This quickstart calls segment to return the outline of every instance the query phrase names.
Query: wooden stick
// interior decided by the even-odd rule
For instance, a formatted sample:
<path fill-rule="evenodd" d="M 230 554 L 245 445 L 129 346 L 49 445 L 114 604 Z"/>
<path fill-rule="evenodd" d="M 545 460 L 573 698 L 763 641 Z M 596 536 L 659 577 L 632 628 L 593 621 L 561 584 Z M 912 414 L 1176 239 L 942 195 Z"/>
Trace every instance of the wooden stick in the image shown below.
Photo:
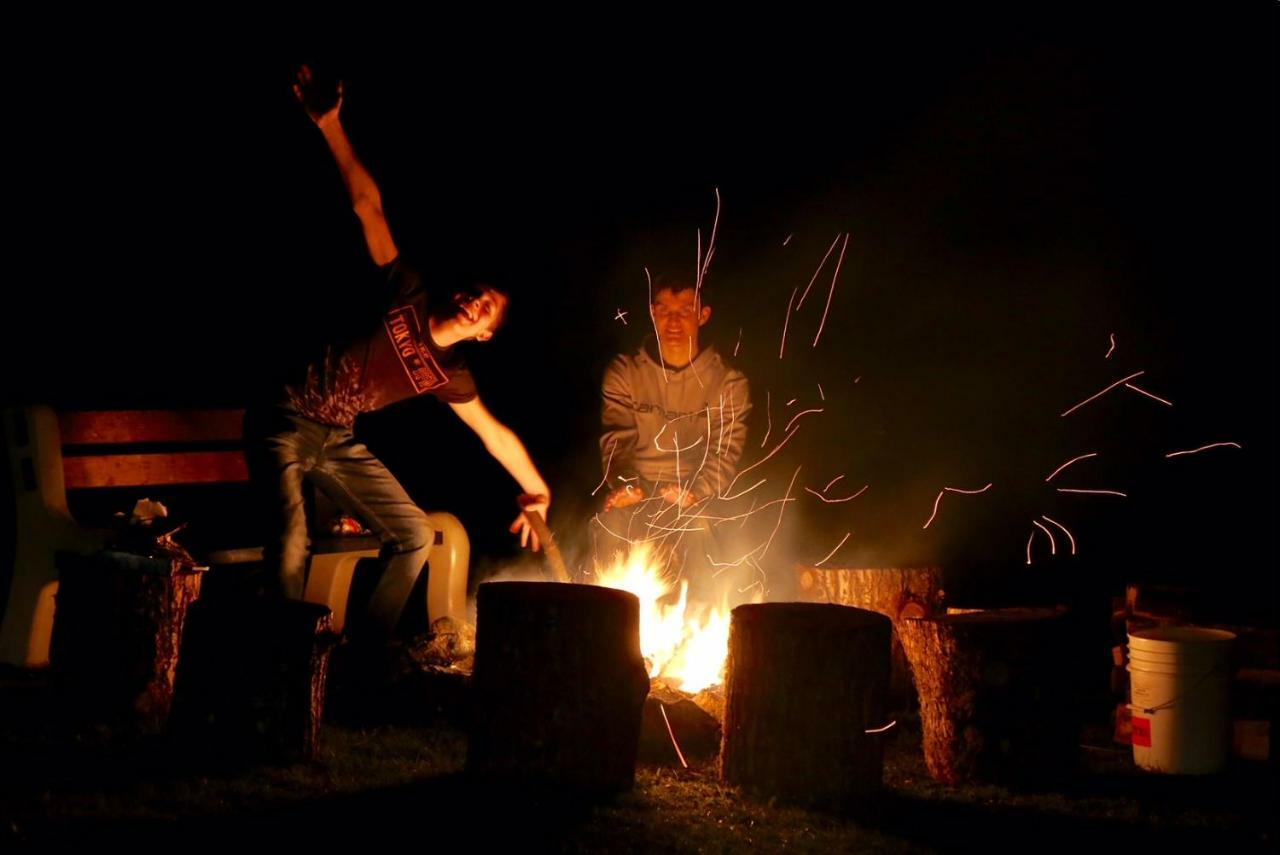
<path fill-rule="evenodd" d="M 534 530 L 541 544 L 556 581 L 570 583 L 571 579 L 559 548 L 552 533 L 542 516 L 535 511 L 523 510 L 523 515 Z"/>

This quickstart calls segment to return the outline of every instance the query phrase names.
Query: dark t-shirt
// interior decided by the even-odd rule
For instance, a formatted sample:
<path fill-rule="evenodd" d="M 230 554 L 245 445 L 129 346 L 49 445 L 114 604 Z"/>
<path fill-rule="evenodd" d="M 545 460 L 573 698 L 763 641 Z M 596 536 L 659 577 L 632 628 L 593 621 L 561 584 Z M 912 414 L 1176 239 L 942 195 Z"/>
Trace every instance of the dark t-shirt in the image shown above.
<path fill-rule="evenodd" d="M 474 399 L 477 394 L 473 378 L 457 348 L 439 348 L 430 337 L 428 326 L 428 301 L 419 272 L 400 257 L 386 268 L 388 285 L 395 295 L 378 323 L 336 354 L 337 348 L 329 348 L 322 362 L 309 365 L 303 382 L 286 387 L 287 403 L 305 417 L 321 423 L 351 427 L 359 413 L 374 411 L 411 397 L 428 393 L 447 403 L 462 403 Z"/>

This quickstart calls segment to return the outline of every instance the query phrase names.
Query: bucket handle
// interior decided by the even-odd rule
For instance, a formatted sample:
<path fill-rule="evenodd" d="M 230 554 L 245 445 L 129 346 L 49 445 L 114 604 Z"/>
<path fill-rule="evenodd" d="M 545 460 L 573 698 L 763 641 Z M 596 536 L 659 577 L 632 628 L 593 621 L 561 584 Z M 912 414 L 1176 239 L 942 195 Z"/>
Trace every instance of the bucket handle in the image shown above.
<path fill-rule="evenodd" d="M 1224 661 L 1217 666 L 1203 673 L 1198 680 L 1185 690 L 1166 702 L 1152 707 L 1142 709 L 1142 712 L 1149 715 L 1164 709 L 1168 709 L 1174 706 L 1178 700 L 1200 686 L 1208 678 L 1226 669 L 1228 664 Z"/>

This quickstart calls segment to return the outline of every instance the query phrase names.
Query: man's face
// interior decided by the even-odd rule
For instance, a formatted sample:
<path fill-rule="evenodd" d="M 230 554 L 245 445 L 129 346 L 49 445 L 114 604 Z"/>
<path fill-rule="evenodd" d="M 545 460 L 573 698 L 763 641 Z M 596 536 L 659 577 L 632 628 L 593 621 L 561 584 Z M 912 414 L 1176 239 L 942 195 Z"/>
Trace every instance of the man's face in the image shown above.
<path fill-rule="evenodd" d="M 486 342 L 493 337 L 493 328 L 500 320 L 506 309 L 508 300 L 504 294 L 492 288 L 483 287 L 478 294 L 457 293 L 454 299 L 457 310 L 454 316 L 454 320 L 463 337 Z"/>
<path fill-rule="evenodd" d="M 665 288 L 655 294 L 651 309 L 652 315 L 664 354 L 670 350 L 687 348 L 692 351 L 688 358 L 696 354 L 699 328 L 709 320 L 711 313 L 710 306 L 698 306 L 695 288 L 688 288 L 675 293 Z"/>

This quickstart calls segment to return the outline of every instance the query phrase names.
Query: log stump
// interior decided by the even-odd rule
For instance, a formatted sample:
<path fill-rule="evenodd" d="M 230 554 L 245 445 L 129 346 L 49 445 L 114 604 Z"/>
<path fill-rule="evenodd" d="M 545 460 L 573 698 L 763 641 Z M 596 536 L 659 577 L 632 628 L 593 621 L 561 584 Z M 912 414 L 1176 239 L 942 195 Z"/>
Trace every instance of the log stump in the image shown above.
<path fill-rule="evenodd" d="M 803 598 L 809 601 L 838 604 L 874 611 L 890 618 L 894 625 L 892 641 L 889 698 L 892 709 L 911 709 L 918 706 L 917 694 L 897 626 L 902 619 L 929 616 L 943 611 L 945 595 L 942 585 L 942 574 L 938 568 L 829 568 L 801 565 L 797 569 L 799 588 Z"/>
<path fill-rule="evenodd" d="M 732 611 L 727 667 L 725 719 L 721 755 L 721 776 L 725 782 L 787 802 L 844 810 L 862 808 L 881 788 L 883 763 L 883 736 L 866 732 L 885 725 L 885 697 L 888 684 L 891 623 L 885 616 L 864 610 L 832 605 L 797 603 L 743 605 Z"/>
<path fill-rule="evenodd" d="M 899 629 L 920 695 L 924 754 L 928 770 L 935 779 L 948 785 L 977 779 L 1002 783 L 1031 783 L 1053 781 L 1070 773 L 1075 759 L 1079 733 L 1077 708 L 1072 696 L 1070 635 L 1062 608 L 984 609 L 901 621 Z"/>
<path fill-rule="evenodd" d="M 191 610 L 179 668 L 173 718 L 173 733 L 193 753 L 214 758 L 289 761 L 314 759 L 319 746 L 330 654 L 339 637 L 332 630 L 332 611 L 326 606 L 294 600 L 265 600 L 207 600 L 197 603 Z"/>
<path fill-rule="evenodd" d="M 467 762 L 467 772 L 481 779 L 512 782 L 535 782 L 587 792 L 613 792 L 633 787 L 642 708 L 650 686 L 639 645 L 639 602 L 633 594 L 600 586 L 528 582 L 483 583 L 478 589 L 475 669 L 473 676 L 474 713 Z"/>
<path fill-rule="evenodd" d="M 153 558 L 110 550 L 88 556 L 60 553 L 57 558 L 60 578 L 51 648 L 52 671 L 66 698 L 66 708 L 74 717 L 121 725 L 129 734 L 154 735 L 163 731 L 170 715 L 181 642 L 189 606 L 199 597 L 205 571 L 164 558 Z"/>

